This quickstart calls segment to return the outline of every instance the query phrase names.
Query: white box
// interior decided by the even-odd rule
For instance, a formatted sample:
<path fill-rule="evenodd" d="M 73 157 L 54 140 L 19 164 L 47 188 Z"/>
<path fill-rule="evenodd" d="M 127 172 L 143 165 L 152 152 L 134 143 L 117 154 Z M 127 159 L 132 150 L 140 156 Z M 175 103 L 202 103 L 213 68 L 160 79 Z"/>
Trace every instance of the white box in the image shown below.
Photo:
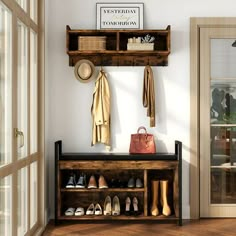
<path fill-rule="evenodd" d="M 127 43 L 127 50 L 154 50 L 154 43 Z"/>

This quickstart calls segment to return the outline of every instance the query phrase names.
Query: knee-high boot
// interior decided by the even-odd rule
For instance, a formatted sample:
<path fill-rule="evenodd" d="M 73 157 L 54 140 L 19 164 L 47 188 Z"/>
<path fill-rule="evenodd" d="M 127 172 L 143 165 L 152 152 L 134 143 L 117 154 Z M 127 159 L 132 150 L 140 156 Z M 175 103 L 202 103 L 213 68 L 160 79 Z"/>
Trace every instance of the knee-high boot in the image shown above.
<path fill-rule="evenodd" d="M 161 202 L 163 207 L 162 212 L 163 215 L 168 216 L 171 214 L 171 210 L 168 204 L 167 195 L 168 197 L 168 180 L 162 180 L 160 181 L 161 193 Z"/>
<path fill-rule="evenodd" d="M 156 216 L 159 215 L 158 204 L 158 199 L 159 185 L 159 181 L 157 180 L 153 180 L 152 182 L 151 180 L 152 194 L 152 198 L 151 213 L 152 216 Z"/>

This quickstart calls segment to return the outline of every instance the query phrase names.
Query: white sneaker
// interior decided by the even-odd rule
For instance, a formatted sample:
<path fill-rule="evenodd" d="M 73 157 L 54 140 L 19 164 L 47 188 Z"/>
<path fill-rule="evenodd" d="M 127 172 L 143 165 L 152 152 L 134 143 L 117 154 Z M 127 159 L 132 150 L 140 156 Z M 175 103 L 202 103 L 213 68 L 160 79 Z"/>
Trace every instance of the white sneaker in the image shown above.
<path fill-rule="evenodd" d="M 80 207 L 78 207 L 75 212 L 75 216 L 80 216 L 84 215 L 84 208 Z"/>
<path fill-rule="evenodd" d="M 65 211 L 65 215 L 68 216 L 73 216 L 75 211 L 75 208 L 69 207 L 71 208 L 69 208 Z"/>

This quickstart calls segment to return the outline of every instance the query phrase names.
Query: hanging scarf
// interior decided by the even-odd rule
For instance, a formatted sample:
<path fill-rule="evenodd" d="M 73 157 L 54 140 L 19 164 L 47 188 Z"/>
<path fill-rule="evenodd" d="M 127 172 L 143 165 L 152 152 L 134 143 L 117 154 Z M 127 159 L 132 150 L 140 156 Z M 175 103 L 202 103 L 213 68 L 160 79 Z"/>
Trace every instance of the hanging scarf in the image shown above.
<path fill-rule="evenodd" d="M 150 127 L 155 127 L 155 94 L 154 83 L 153 72 L 150 66 L 148 65 L 147 65 L 144 70 L 143 90 L 143 106 L 147 108 L 147 116 L 150 117 Z"/>

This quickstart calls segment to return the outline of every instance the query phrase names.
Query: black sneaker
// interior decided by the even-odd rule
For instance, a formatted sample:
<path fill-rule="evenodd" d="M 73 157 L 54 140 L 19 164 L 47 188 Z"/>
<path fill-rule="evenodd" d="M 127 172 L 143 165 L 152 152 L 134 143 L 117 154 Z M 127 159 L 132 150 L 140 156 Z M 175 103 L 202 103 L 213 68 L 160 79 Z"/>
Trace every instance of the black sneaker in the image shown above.
<path fill-rule="evenodd" d="M 75 182 L 76 184 L 75 180 L 75 176 L 73 175 L 72 174 L 69 178 L 69 179 L 66 185 L 66 188 L 74 188 L 75 186 Z"/>
<path fill-rule="evenodd" d="M 134 188 L 135 186 L 135 181 L 133 177 L 131 177 L 128 182 L 127 187 L 130 188 Z"/>
<path fill-rule="evenodd" d="M 136 188 L 142 188 L 143 186 L 142 180 L 139 178 L 137 178 L 136 181 Z"/>
<path fill-rule="evenodd" d="M 85 188 L 86 186 L 86 175 L 85 174 L 81 174 L 77 183 L 75 187 L 78 188 Z"/>

